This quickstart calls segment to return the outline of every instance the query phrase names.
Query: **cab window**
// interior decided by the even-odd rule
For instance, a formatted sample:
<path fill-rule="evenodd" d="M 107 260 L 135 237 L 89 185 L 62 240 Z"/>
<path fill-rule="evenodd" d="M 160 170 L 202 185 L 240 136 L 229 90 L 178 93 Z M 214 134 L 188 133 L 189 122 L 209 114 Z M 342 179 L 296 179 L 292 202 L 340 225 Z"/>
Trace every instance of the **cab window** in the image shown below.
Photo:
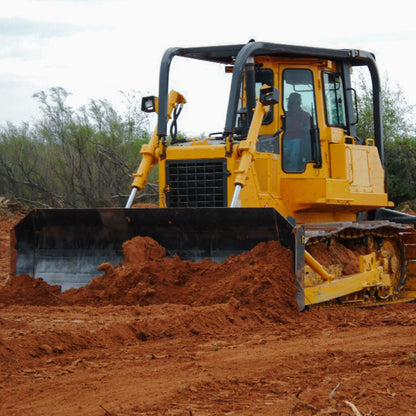
<path fill-rule="evenodd" d="M 312 152 L 312 138 L 313 130 L 316 125 L 316 113 L 315 98 L 312 72 L 307 69 L 286 69 L 283 73 L 283 91 L 284 131 L 282 139 L 283 143 L 282 160 L 284 172 L 304 172 L 307 163 L 313 161 Z"/>
<path fill-rule="evenodd" d="M 345 127 L 346 123 L 345 109 L 342 78 L 341 78 L 340 74 L 331 72 L 323 72 L 323 78 L 326 120 L 328 126 L 332 126 Z"/>

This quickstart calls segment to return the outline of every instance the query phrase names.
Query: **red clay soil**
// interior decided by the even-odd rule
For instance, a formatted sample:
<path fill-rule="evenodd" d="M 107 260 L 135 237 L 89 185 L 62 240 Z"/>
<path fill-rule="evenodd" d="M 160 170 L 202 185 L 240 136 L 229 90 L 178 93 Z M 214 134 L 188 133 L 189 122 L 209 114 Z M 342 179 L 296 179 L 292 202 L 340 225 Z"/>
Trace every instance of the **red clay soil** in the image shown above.
<path fill-rule="evenodd" d="M 25 275 L 9 279 L 0 292 L 0 415 L 80 415 L 103 416 L 148 415 L 192 416 L 215 415 L 416 415 L 416 345 L 414 331 L 416 320 L 416 303 L 367 309 L 317 310 L 299 313 L 296 303 L 292 253 L 275 242 L 262 243 L 249 252 L 229 258 L 219 265 L 208 260 L 199 263 L 166 257 L 164 249 L 151 239 L 139 237 L 124 243 L 124 263 L 116 267 L 103 263 L 90 285 L 61 293 L 59 288 Z M 1 270 L 7 270 L 6 244 L 1 247 Z M 2 242 L 7 241 L 6 229 L 11 225 L 3 218 L 1 222 Z"/>
<path fill-rule="evenodd" d="M 3 286 L 6 281 L 8 273 L 9 255 L 9 236 L 10 230 L 16 221 L 16 219 L 14 218 L 0 216 L 0 287 Z"/>
<path fill-rule="evenodd" d="M 363 248 L 358 248 L 355 250 L 351 250 L 338 241 L 334 240 L 329 245 L 324 242 L 309 246 L 307 249 L 310 253 L 318 262 L 327 267 L 333 264 L 337 264 L 341 266 L 343 275 L 348 275 L 360 272 L 359 271 L 359 258 L 360 254 L 366 254 L 361 252 Z"/>

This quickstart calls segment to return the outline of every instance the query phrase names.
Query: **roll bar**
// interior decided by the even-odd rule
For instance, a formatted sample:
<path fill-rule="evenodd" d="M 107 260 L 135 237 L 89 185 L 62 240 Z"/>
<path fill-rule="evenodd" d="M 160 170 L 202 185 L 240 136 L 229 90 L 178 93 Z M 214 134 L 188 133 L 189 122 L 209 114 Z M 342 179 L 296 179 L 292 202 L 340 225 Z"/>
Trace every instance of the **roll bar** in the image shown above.
<path fill-rule="evenodd" d="M 380 79 L 374 55 L 372 53 L 360 50 L 319 48 L 302 46 L 250 41 L 247 44 L 192 48 L 170 48 L 166 50 L 162 58 L 160 69 L 159 90 L 158 133 L 158 138 L 164 138 L 167 134 L 167 113 L 170 65 L 173 58 L 179 56 L 219 63 L 234 65 L 230 90 L 224 130 L 224 137 L 231 136 L 235 133 L 235 128 L 240 90 L 244 71 L 248 58 L 256 56 L 309 57 L 336 60 L 356 66 L 367 66 L 371 75 L 373 94 L 374 134 L 375 143 L 379 151 L 381 161 L 384 166 L 384 151 L 383 128 L 381 105 L 381 88 Z"/>

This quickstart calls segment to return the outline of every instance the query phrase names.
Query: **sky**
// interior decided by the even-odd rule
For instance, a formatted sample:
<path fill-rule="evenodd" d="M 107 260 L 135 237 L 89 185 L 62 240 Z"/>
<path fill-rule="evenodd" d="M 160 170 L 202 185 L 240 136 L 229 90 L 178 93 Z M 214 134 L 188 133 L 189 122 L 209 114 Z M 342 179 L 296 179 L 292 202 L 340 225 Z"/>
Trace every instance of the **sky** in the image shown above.
<path fill-rule="evenodd" d="M 147 95 L 157 95 L 160 61 L 165 50 L 174 46 L 184 47 L 235 44 L 243 44 L 252 39 L 269 42 L 333 48 L 361 49 L 375 53 L 381 77 L 388 77 L 390 85 L 398 86 L 402 89 L 409 104 L 416 105 L 415 49 L 416 43 L 413 0 L 379 1 L 352 0 L 340 2 L 324 0 L 273 1 L 221 0 L 199 1 L 179 0 L 172 1 L 112 0 L 2 0 L 0 11 L 0 127 L 10 122 L 17 124 L 36 121 L 40 114 L 39 103 L 32 95 L 59 85 L 71 93 L 67 103 L 76 109 L 88 103 L 90 99 L 106 99 L 122 111 L 123 95 L 119 91 L 130 92 L 134 91 Z M 183 59 L 177 58 L 172 62 L 170 86 L 184 94 L 187 101 L 183 113 L 184 125 L 179 125 L 179 130 L 193 132 L 219 131 L 224 127 L 229 76 L 212 64 L 204 69 L 198 61 L 186 65 Z"/>

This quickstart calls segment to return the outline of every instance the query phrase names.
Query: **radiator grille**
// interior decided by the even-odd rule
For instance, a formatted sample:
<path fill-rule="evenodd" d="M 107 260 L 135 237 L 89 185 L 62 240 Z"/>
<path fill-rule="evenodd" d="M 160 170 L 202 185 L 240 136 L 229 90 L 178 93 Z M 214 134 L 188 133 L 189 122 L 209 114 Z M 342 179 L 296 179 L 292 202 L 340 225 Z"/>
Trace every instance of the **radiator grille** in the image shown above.
<path fill-rule="evenodd" d="M 183 160 L 175 161 L 171 160 L 166 162 L 166 183 L 168 186 L 166 196 L 167 207 L 227 207 L 227 172 L 226 159 L 200 159 L 198 160 Z"/>

